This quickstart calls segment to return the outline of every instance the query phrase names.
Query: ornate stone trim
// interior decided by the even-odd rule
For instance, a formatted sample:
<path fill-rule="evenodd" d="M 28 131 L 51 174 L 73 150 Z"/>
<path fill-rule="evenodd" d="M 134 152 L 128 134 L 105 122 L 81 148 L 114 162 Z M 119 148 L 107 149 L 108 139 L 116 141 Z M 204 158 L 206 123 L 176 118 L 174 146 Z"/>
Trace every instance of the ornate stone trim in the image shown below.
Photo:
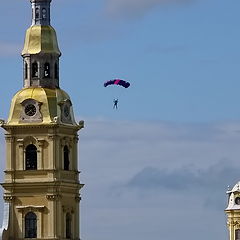
<path fill-rule="evenodd" d="M 73 142 L 77 144 L 79 140 L 79 136 L 77 135 L 73 138 Z"/>
<path fill-rule="evenodd" d="M 43 212 L 45 208 L 45 206 L 38 206 L 29 205 L 25 206 L 16 206 L 16 208 L 19 212 L 30 211 L 34 211 Z"/>
<path fill-rule="evenodd" d="M 62 125 L 54 123 L 50 122 L 52 123 L 49 122 L 49 124 L 34 124 L 34 123 L 26 125 L 9 125 L 5 124 L 4 123 L 3 128 L 7 130 L 7 129 L 11 130 L 12 129 L 18 128 L 19 129 L 33 129 L 31 128 L 37 129 L 41 128 L 50 129 L 62 128 L 71 129 L 75 129 L 77 131 L 79 130 L 79 126 L 73 125 Z"/>
<path fill-rule="evenodd" d="M 37 101 L 34 99 L 28 98 L 30 99 L 26 99 L 21 103 L 22 107 L 22 111 L 20 115 L 20 119 L 19 122 L 22 123 L 38 123 L 43 121 L 42 115 L 40 111 L 40 110 L 42 103 Z M 35 111 L 34 115 L 27 115 L 25 110 L 27 106 L 29 106 L 32 105 L 35 107 Z"/>
<path fill-rule="evenodd" d="M 37 138 L 37 142 L 39 147 L 40 147 L 44 146 L 45 142 L 46 142 L 44 138 Z"/>
<path fill-rule="evenodd" d="M 4 201 L 7 202 L 13 202 L 15 198 L 15 196 L 5 196 L 7 195 L 3 196 Z"/>
<path fill-rule="evenodd" d="M 6 142 L 13 143 L 15 138 L 13 136 L 9 135 L 6 134 L 5 137 Z"/>
<path fill-rule="evenodd" d="M 79 194 L 75 196 L 75 200 L 76 202 L 80 202 L 81 201 L 81 197 L 80 194 Z"/>
<path fill-rule="evenodd" d="M 60 105 L 61 113 L 61 119 L 62 123 L 72 124 L 72 103 L 70 99 L 66 99 L 58 103 L 59 107 Z"/>
<path fill-rule="evenodd" d="M 0 127 L 1 127 L 5 124 L 5 120 L 4 119 L 0 119 Z"/>
<path fill-rule="evenodd" d="M 78 125 L 80 129 L 83 128 L 84 128 L 84 120 L 80 120 L 79 123 L 79 125 Z"/>
<path fill-rule="evenodd" d="M 61 197 L 61 195 L 57 194 L 47 194 L 46 196 L 47 200 L 52 201 L 58 201 Z"/>
<path fill-rule="evenodd" d="M 63 212 L 69 212 L 73 214 L 74 212 L 74 211 L 73 207 L 65 206 L 63 204 L 62 208 Z"/>

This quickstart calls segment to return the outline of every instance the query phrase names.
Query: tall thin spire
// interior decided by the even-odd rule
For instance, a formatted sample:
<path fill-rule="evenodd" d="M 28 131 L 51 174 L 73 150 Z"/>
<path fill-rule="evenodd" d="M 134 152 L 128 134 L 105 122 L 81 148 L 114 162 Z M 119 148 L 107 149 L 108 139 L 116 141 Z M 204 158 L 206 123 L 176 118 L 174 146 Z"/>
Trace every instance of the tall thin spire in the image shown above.
<path fill-rule="evenodd" d="M 30 0 L 32 4 L 32 25 L 44 25 L 42 26 L 50 25 L 50 6 L 51 0 Z"/>
<path fill-rule="evenodd" d="M 32 23 L 31 27 L 27 30 L 25 40 L 24 47 L 22 53 L 23 60 L 24 64 L 24 87 L 40 87 L 55 88 L 59 88 L 59 58 L 61 55 L 58 44 L 56 33 L 54 29 L 50 24 L 50 8 L 51 0 L 30 0 L 32 7 Z"/>

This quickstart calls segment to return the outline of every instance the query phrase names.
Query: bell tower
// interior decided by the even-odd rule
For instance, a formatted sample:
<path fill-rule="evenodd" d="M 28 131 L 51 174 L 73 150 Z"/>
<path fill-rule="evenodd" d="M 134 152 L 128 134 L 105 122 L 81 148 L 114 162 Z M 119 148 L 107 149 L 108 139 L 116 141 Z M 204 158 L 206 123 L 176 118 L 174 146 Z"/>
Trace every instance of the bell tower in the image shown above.
<path fill-rule="evenodd" d="M 61 53 L 59 49 L 55 30 L 50 24 L 50 8 L 51 0 L 30 0 L 32 7 L 32 24 L 26 33 L 24 47 L 22 52 L 23 62 L 23 88 L 16 93 L 12 100 L 8 120 L 1 120 L 0 125 L 5 130 L 6 150 L 6 161 L 5 178 L 2 184 L 4 191 L 4 217 L 0 235 L 0 239 L 20 239 L 29 238 L 58 240 L 63 239 L 70 239 L 79 240 L 79 213 L 80 189 L 84 186 L 79 181 L 78 160 L 78 132 L 84 125 L 83 120 L 76 124 L 71 100 L 68 94 L 59 87 L 59 60 Z"/>
<path fill-rule="evenodd" d="M 227 224 L 229 231 L 229 240 L 240 240 L 240 182 L 238 182 L 230 191 L 230 188 L 227 192 L 228 196 L 228 205 L 225 211 L 227 215 Z"/>

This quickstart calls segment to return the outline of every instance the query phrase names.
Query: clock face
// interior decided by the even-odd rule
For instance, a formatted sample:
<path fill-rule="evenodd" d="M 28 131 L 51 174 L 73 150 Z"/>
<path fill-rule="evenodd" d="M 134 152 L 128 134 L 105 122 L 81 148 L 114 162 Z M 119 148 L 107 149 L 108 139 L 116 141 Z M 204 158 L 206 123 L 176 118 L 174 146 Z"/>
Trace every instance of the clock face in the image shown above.
<path fill-rule="evenodd" d="M 238 205 L 240 205 L 240 197 L 236 197 L 235 199 L 235 203 Z"/>
<path fill-rule="evenodd" d="M 63 109 L 64 115 L 66 117 L 68 117 L 70 112 L 69 113 L 69 108 L 66 104 Z"/>
<path fill-rule="evenodd" d="M 36 113 L 36 107 L 32 104 L 28 104 L 25 108 L 25 114 L 29 116 L 34 116 Z"/>

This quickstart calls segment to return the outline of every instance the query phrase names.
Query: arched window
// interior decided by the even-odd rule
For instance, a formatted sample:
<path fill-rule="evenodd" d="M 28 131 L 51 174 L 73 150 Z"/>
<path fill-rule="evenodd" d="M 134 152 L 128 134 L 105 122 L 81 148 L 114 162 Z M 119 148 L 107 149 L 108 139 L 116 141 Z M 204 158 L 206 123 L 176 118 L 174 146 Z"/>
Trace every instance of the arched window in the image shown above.
<path fill-rule="evenodd" d="M 55 63 L 54 71 L 55 75 L 55 79 L 58 79 L 59 77 L 59 72 L 58 65 L 59 64 Z"/>
<path fill-rule="evenodd" d="M 64 170 L 69 170 L 69 163 L 70 165 L 69 156 L 69 150 L 67 146 L 64 146 Z"/>
<path fill-rule="evenodd" d="M 49 78 L 50 76 L 50 64 L 49 63 L 45 63 L 44 66 L 44 78 Z"/>
<path fill-rule="evenodd" d="M 236 229 L 238 230 L 235 230 L 235 240 L 240 240 L 240 229 Z"/>
<path fill-rule="evenodd" d="M 32 63 L 32 77 L 35 78 L 33 77 L 38 77 L 38 64 L 39 63 L 36 62 Z"/>
<path fill-rule="evenodd" d="M 37 238 L 37 217 L 35 213 L 31 212 L 30 212 L 25 215 L 25 238 Z"/>
<path fill-rule="evenodd" d="M 71 217 L 70 213 L 67 213 L 66 216 L 66 239 L 70 239 L 72 234 L 71 231 L 72 220 Z"/>
<path fill-rule="evenodd" d="M 28 64 L 29 63 L 25 62 L 24 70 L 25 74 L 25 79 L 29 78 L 28 77 Z"/>
<path fill-rule="evenodd" d="M 42 11 L 42 18 L 45 19 L 47 18 L 47 12 L 45 8 L 43 8 Z"/>
<path fill-rule="evenodd" d="M 39 8 L 36 8 L 35 13 L 35 18 L 38 19 L 39 19 L 40 15 L 40 11 Z"/>
<path fill-rule="evenodd" d="M 26 166 L 26 170 L 36 170 L 37 168 L 37 149 L 35 145 L 31 144 L 27 146 L 25 152 L 25 158 Z"/>

